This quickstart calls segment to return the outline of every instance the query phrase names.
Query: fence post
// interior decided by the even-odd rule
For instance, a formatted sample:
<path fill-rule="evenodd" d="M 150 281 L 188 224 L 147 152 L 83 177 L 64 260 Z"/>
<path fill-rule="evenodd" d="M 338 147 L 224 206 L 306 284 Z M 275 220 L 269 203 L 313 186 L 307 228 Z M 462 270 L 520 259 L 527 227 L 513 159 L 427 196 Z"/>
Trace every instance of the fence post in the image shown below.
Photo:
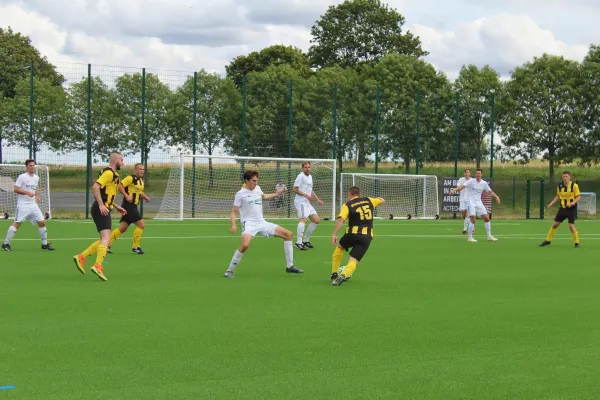
<path fill-rule="evenodd" d="M 89 211 L 90 189 L 92 169 L 92 154 L 91 131 L 91 102 L 92 96 L 91 92 L 92 88 L 91 73 L 91 64 L 88 64 L 87 89 L 87 115 L 86 119 L 87 124 L 86 133 L 87 137 L 86 152 L 86 178 L 85 185 L 86 191 L 85 218 L 89 220 Z"/>
<path fill-rule="evenodd" d="M 416 135 L 415 152 L 416 150 L 415 156 L 416 174 L 419 175 L 419 164 L 420 142 L 420 109 L 421 97 L 421 93 L 420 89 L 417 89 L 416 115 Z"/>
<path fill-rule="evenodd" d="M 290 79 L 289 84 L 289 107 L 288 105 L 289 110 L 288 131 L 288 158 L 292 158 L 292 141 L 293 119 L 293 80 Z"/>
<path fill-rule="evenodd" d="M 333 91 L 333 117 L 332 140 L 332 158 L 336 160 L 337 152 L 337 82 L 334 82 Z"/>
<path fill-rule="evenodd" d="M 147 169 L 146 144 L 145 129 L 145 118 L 146 96 L 146 72 L 145 68 L 142 68 L 142 84 L 141 115 L 141 161 L 144 165 L 145 169 L 144 179 L 145 177 L 145 183 L 146 185 L 148 180 L 147 177 L 148 174 Z M 143 202 L 140 202 L 140 213 L 143 218 Z"/>
<path fill-rule="evenodd" d="M 458 175 L 458 167 L 459 147 L 459 134 L 460 130 L 459 126 L 459 109 L 460 95 L 457 90 L 455 98 L 455 149 L 454 172 L 454 176 L 457 177 Z"/>
<path fill-rule="evenodd" d="M 241 139 L 242 155 L 245 156 L 246 154 L 246 136 L 247 126 L 246 119 L 247 97 L 247 79 L 245 74 L 243 78 L 242 96 L 243 94 L 242 101 L 242 141 Z"/>
<path fill-rule="evenodd" d="M 378 174 L 379 154 L 379 140 L 380 118 L 380 89 L 379 85 L 376 89 L 376 114 L 375 137 L 375 173 Z"/>
<path fill-rule="evenodd" d="M 512 206 L 514 212 L 516 205 L 516 177 L 513 176 L 512 181 L 513 181 L 512 194 Z"/>
<path fill-rule="evenodd" d="M 34 159 L 33 155 L 34 151 L 33 146 L 34 118 L 33 114 L 34 104 L 34 66 L 32 62 L 29 67 L 30 71 L 30 90 L 29 119 L 29 159 Z"/>
<path fill-rule="evenodd" d="M 2 160 L 2 126 L 0 126 L 0 163 L 1 165 L 3 161 Z"/>
<path fill-rule="evenodd" d="M 494 178 L 493 177 L 493 172 L 494 150 L 494 117 L 495 101 L 494 92 L 492 91 L 491 103 L 490 126 L 490 133 L 491 137 L 490 146 L 490 179 Z"/>
<path fill-rule="evenodd" d="M 198 98 L 197 94 L 198 88 L 198 73 L 194 71 L 193 92 L 193 107 L 192 130 L 192 149 L 193 155 L 196 155 L 197 129 L 197 102 Z M 192 157 L 192 218 L 196 217 L 195 216 L 195 211 L 196 189 L 196 161 L 195 157 Z M 211 162 L 213 160 L 208 160 Z"/>

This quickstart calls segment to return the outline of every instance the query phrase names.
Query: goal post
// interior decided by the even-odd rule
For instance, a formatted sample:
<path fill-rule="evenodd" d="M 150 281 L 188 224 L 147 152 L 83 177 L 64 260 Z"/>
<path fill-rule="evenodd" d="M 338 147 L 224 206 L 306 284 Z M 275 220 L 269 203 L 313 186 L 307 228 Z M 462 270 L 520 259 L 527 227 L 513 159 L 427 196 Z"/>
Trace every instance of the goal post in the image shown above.
<path fill-rule="evenodd" d="M 577 212 L 580 213 L 592 214 L 593 215 L 597 214 L 597 200 L 595 192 L 580 192 L 580 200 L 577 205 Z"/>
<path fill-rule="evenodd" d="M 16 212 L 17 195 L 14 191 L 14 186 L 19 175 L 26 172 L 25 166 L 21 164 L 0 164 L 0 218 L 10 219 L 14 219 Z M 40 201 L 38 204 L 43 215 L 48 219 L 51 217 L 50 189 L 49 174 L 49 168 L 45 165 L 36 165 L 36 169 L 35 173 L 39 176 L 38 191 Z"/>
<path fill-rule="evenodd" d="M 393 219 L 439 219 L 439 205 L 438 182 L 436 175 L 384 174 L 356 173 L 341 173 L 340 178 L 340 207 L 346 201 L 346 197 L 350 187 L 355 186 L 359 187 L 363 196 L 384 198 L 387 202 L 376 209 L 376 218 L 382 219 L 386 218 Z"/>
<path fill-rule="evenodd" d="M 311 174 L 313 178 L 313 190 L 324 203 L 321 207 L 315 200 L 311 203 L 318 213 L 323 219 L 335 218 L 337 180 L 335 159 L 309 159 L 201 155 L 182 154 L 172 158 L 172 165 L 164 196 L 158 212 L 153 219 L 181 220 L 188 219 L 224 219 L 230 217 L 235 195 L 241 188 L 244 182 L 243 177 L 245 170 L 258 170 L 258 184 L 265 193 L 274 193 L 279 187 L 285 190 L 282 195 L 273 199 L 263 201 L 263 213 L 266 218 L 288 218 L 297 219 L 297 214 L 293 204 L 296 194 L 292 191 L 294 182 L 298 174 L 302 172 L 302 163 L 306 161 L 311 162 Z"/>

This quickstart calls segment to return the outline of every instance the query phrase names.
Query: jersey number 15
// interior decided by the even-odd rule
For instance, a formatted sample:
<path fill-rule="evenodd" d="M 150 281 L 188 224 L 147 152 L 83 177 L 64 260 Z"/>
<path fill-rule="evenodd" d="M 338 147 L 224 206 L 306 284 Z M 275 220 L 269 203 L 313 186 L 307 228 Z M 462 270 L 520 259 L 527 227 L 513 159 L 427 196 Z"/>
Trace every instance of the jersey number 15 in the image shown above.
<path fill-rule="evenodd" d="M 371 208 L 367 205 L 355 209 L 359 213 L 361 221 L 362 220 L 371 220 L 372 218 L 372 212 Z"/>

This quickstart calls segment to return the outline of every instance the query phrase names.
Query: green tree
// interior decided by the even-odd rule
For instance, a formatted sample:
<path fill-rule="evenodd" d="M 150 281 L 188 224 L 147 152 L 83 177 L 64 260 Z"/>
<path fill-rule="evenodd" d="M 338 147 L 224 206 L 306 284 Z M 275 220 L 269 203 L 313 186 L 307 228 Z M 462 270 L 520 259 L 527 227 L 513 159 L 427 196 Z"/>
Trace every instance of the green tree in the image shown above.
<path fill-rule="evenodd" d="M 54 151 L 63 150 L 65 141 L 69 138 L 71 130 L 71 115 L 68 111 L 67 96 L 62 87 L 54 86 L 52 82 L 44 78 L 34 78 L 33 117 L 33 133 L 31 137 L 31 142 L 34 160 L 44 144 Z M 30 79 L 23 79 L 16 84 L 14 98 L 4 98 L 2 109 L 4 116 L 4 124 L 3 134 L 8 144 L 29 148 L 30 142 Z"/>
<path fill-rule="evenodd" d="M 278 66 L 287 65 L 298 71 L 301 76 L 308 78 L 312 72 L 310 68 L 308 56 L 300 49 L 292 46 L 276 45 L 272 45 L 261 50 L 252 52 L 249 54 L 236 57 L 230 64 L 225 67 L 227 76 L 233 80 L 238 88 L 242 87 L 243 77 L 252 72 L 264 72 L 268 66 Z"/>
<path fill-rule="evenodd" d="M 577 149 L 581 163 L 589 165 L 596 164 L 600 161 L 600 93 L 597 89 L 600 85 L 600 46 L 596 45 L 591 45 L 588 53 L 581 66 L 579 87 L 580 93 L 580 105 L 584 120 L 585 134 L 581 136 L 581 140 L 577 145 Z"/>
<path fill-rule="evenodd" d="M 489 139 L 491 124 L 492 94 L 494 94 L 494 101 L 496 105 L 501 98 L 502 84 L 498 73 L 488 65 L 480 68 L 474 65 L 463 66 L 454 84 L 454 89 L 460 93 L 459 113 L 460 127 L 460 142 L 465 154 L 461 154 L 463 160 L 475 153 L 476 168 L 481 168 L 481 161 L 483 157 L 490 154 L 486 147 L 486 138 Z"/>
<path fill-rule="evenodd" d="M 90 125 L 92 157 L 95 162 L 108 157 L 112 151 L 120 151 L 127 143 L 121 140 L 119 133 L 119 112 L 116 104 L 115 93 L 107 87 L 100 77 L 95 77 L 90 81 L 91 91 L 91 104 Z M 84 78 L 79 82 L 74 84 L 70 87 L 69 94 L 70 105 L 73 116 L 73 133 L 65 144 L 65 148 L 74 150 L 87 151 L 88 88 L 88 79 Z"/>
<path fill-rule="evenodd" d="M 578 95 L 578 82 L 579 64 L 563 57 L 545 54 L 516 68 L 507 85 L 507 96 L 502 129 L 505 144 L 519 148 L 521 156 L 527 159 L 540 153 L 549 163 L 549 178 L 553 183 L 555 174 L 555 167 L 561 163 L 573 161 L 577 156 L 575 151 L 576 145 L 583 131 L 583 126 Z"/>

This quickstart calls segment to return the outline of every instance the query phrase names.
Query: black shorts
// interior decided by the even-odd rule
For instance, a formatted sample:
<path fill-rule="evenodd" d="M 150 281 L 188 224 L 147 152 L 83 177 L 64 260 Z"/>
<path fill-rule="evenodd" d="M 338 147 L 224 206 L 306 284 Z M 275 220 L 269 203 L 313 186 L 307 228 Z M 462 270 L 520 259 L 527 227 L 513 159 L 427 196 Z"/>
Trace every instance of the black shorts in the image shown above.
<path fill-rule="evenodd" d="M 137 205 L 124 201 L 121 206 L 127 211 L 126 215 L 122 216 L 120 220 L 120 222 L 125 222 L 128 224 L 132 224 L 143 219 L 139 211 Z"/>
<path fill-rule="evenodd" d="M 94 222 L 99 233 L 103 230 L 112 230 L 112 220 L 111 213 L 105 216 L 101 214 L 98 203 L 94 201 L 91 207 L 91 214 Z"/>
<path fill-rule="evenodd" d="M 347 251 L 351 249 L 349 255 L 359 261 L 363 258 L 367 251 L 373 238 L 369 235 L 351 234 L 344 234 L 339 241 L 340 246 Z"/>
<path fill-rule="evenodd" d="M 557 214 L 556 213 L 555 221 L 561 223 L 566 219 L 568 219 L 568 223 L 570 224 L 574 224 L 577 217 L 577 211 L 576 207 L 573 207 L 569 208 L 560 208 Z"/>

